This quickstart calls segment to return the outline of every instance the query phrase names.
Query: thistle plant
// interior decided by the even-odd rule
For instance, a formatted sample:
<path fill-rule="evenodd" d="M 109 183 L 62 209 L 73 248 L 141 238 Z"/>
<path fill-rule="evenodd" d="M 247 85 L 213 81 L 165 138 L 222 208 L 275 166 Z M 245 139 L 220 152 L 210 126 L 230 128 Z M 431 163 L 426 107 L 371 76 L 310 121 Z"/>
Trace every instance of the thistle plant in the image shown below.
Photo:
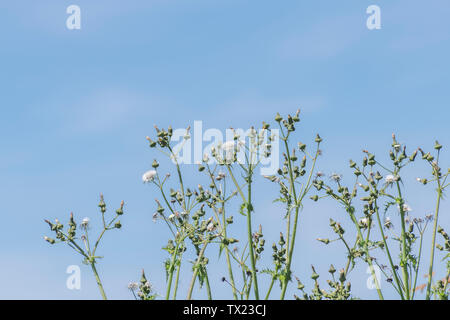
<path fill-rule="evenodd" d="M 217 148 L 213 148 L 211 152 L 219 165 L 226 168 L 242 202 L 239 211 L 241 215 L 246 217 L 247 235 L 247 241 L 248 255 L 250 258 L 250 269 L 245 265 L 244 261 L 241 261 L 244 274 L 249 273 L 251 274 L 251 282 L 245 286 L 248 287 L 253 286 L 255 299 L 260 299 L 259 292 L 258 278 L 256 264 L 261 252 L 255 252 L 258 241 L 262 236 L 262 232 L 253 234 L 252 219 L 254 212 L 254 208 L 252 200 L 252 187 L 254 180 L 255 171 L 261 161 L 262 157 L 269 157 L 271 150 L 271 146 L 270 142 L 275 136 L 270 136 L 270 126 L 264 122 L 259 133 L 252 127 L 249 133 L 249 144 L 245 144 L 245 140 L 241 140 L 240 136 L 235 130 L 233 140 L 220 144 Z M 237 181 L 236 174 L 239 169 L 244 180 L 244 184 Z M 238 161 L 238 154 L 242 147 L 244 161 Z M 245 284 L 247 278 L 244 277 Z"/>
<path fill-rule="evenodd" d="M 347 251 L 347 264 L 344 270 L 345 278 L 354 267 L 357 259 L 363 260 L 369 267 L 380 299 L 384 298 L 374 266 L 378 267 L 387 282 L 391 284 L 400 297 L 407 300 L 414 299 L 421 260 L 424 235 L 428 224 L 434 220 L 434 225 L 429 273 L 429 287 L 431 282 L 431 275 L 433 271 L 433 259 L 435 243 L 435 237 L 438 220 L 439 204 L 448 174 L 442 176 L 438 164 L 430 154 L 425 154 L 420 148 L 407 155 L 406 146 L 401 145 L 393 134 L 393 140 L 389 156 L 392 163 L 388 166 L 382 164 L 374 154 L 364 150 L 365 155 L 360 166 L 350 159 L 350 166 L 354 171 L 355 181 L 352 187 L 343 186 L 340 175 L 334 174 L 330 177 L 334 185 L 327 184 L 321 177 L 316 177 L 314 185 L 318 191 L 326 193 L 322 196 L 315 195 L 311 198 L 316 201 L 320 198 L 330 197 L 343 206 L 353 224 L 356 236 L 353 246 L 344 236 L 345 231 L 339 222 L 330 219 L 330 225 L 338 238 L 333 240 L 318 238 L 321 242 L 328 244 L 333 241 L 342 241 Z M 422 154 L 422 158 L 430 162 L 433 168 L 433 174 L 438 184 L 438 197 L 435 214 L 412 218 L 409 213 L 411 209 L 407 201 L 403 174 L 403 169 L 415 161 L 419 150 Z M 386 214 L 392 211 L 396 211 L 400 228 L 399 235 L 394 230 L 394 222 Z M 376 253 L 381 253 L 386 257 L 387 265 L 376 257 Z M 426 185 L 428 179 L 417 179 Z M 440 145 L 436 144 L 435 148 L 439 155 Z M 397 250 L 398 258 L 393 255 Z"/>
<path fill-rule="evenodd" d="M 212 258 L 223 259 L 225 266 L 220 278 L 223 284 L 229 286 L 232 299 L 269 299 L 276 284 L 280 287 L 280 299 L 285 299 L 287 290 L 291 283 L 296 282 L 299 293 L 294 299 L 317 300 L 342 300 L 353 299 L 350 280 L 357 263 L 363 263 L 369 267 L 374 286 L 380 299 L 385 298 L 380 281 L 388 282 L 401 299 L 415 300 L 417 291 L 427 288 L 425 298 L 448 299 L 450 274 L 450 247 L 448 235 L 439 224 L 439 215 L 444 192 L 449 185 L 450 168 L 445 174 L 439 163 L 442 146 L 436 141 L 433 155 L 419 148 L 409 153 L 393 134 L 388 164 L 383 163 L 376 155 L 364 149 L 360 163 L 350 160 L 349 166 L 353 172 L 352 184 L 346 185 L 341 174 L 333 173 L 327 178 L 316 166 L 321 153 L 322 137 L 317 133 L 312 148 L 297 140 L 295 134 L 300 118 L 300 110 L 293 115 L 275 115 L 275 130 L 264 121 L 258 130 L 253 126 L 246 132 L 232 128 L 230 140 L 218 142 L 207 150 L 195 166 L 187 167 L 183 163 L 184 146 L 191 141 L 190 128 L 182 129 L 182 142 L 175 145 L 180 132 L 176 134 L 170 125 L 166 130 L 155 127 L 155 137 L 146 139 L 151 149 L 156 150 L 174 165 L 166 173 L 155 156 L 150 169 L 141 176 L 144 184 L 152 186 L 151 195 L 155 198 L 153 220 L 167 226 L 168 239 L 164 240 L 162 249 L 167 255 L 163 265 L 166 277 L 166 286 L 160 297 L 167 300 L 181 298 L 191 300 L 196 292 L 203 291 L 209 300 L 214 298 L 213 279 L 219 279 L 216 274 L 210 275 L 209 263 Z M 333 239 L 317 238 L 323 244 L 341 243 L 347 260 L 337 268 L 330 264 L 325 286 L 315 268 L 311 265 L 313 285 L 309 291 L 303 283 L 305 275 L 295 275 L 293 268 L 298 232 L 302 214 L 305 200 L 311 199 L 316 202 L 323 198 L 331 198 L 345 210 L 348 224 L 330 219 L 329 226 L 334 234 Z M 106 220 L 106 205 L 102 195 L 99 204 L 103 229 L 94 243 L 90 242 L 90 221 L 87 217 L 78 225 L 71 213 L 66 231 L 59 221 L 46 221 L 55 234 L 55 238 L 44 237 L 51 244 L 64 242 L 84 258 L 84 263 L 91 266 L 102 297 L 107 298 L 95 265 L 98 260 L 97 249 L 106 231 L 122 228 L 119 218 L 123 213 L 124 201 L 110 221 Z M 263 178 L 276 185 L 278 192 L 273 201 L 280 205 L 285 226 L 276 239 L 268 239 L 263 232 L 268 227 L 254 224 L 259 199 L 254 189 L 265 161 L 270 158 L 277 141 L 282 142 L 281 167 Z M 430 177 L 416 179 L 425 186 L 432 184 L 436 186 L 436 202 L 433 213 L 414 217 L 408 202 L 408 179 L 404 169 L 412 166 L 420 155 L 431 169 Z M 142 270 L 139 281 L 129 283 L 128 288 L 136 300 L 153 300 L 159 297 Z M 427 248 L 427 231 L 431 231 L 430 256 L 426 284 L 417 285 L 418 277 L 424 269 L 423 248 Z M 444 252 L 442 259 L 446 267 L 445 278 L 433 279 L 437 252 Z M 196 170 L 196 184 L 187 184 L 186 173 L 190 169 Z M 179 286 L 182 279 L 188 282 L 187 292 L 179 293 Z M 265 253 L 271 255 L 271 265 L 263 266 Z M 274 240 L 270 250 L 266 245 L 266 241 Z"/>
<path fill-rule="evenodd" d="M 165 263 L 167 286 L 165 299 L 169 299 L 173 288 L 173 298 L 176 300 L 183 254 L 186 250 L 186 240 L 189 239 L 196 252 L 196 259 L 193 265 L 193 272 L 188 292 L 187 299 L 191 299 L 196 280 L 199 279 L 201 285 L 206 284 L 208 298 L 212 299 L 207 270 L 208 260 L 205 255 L 206 248 L 217 236 L 215 225 L 219 223 L 212 217 L 205 219 L 205 202 L 212 197 L 211 193 L 200 185 L 195 189 L 185 188 L 180 164 L 178 160 L 178 151 L 172 149 L 171 140 L 174 130 L 170 127 L 166 130 L 155 127 L 157 138 L 156 142 L 149 137 L 147 139 L 151 148 L 156 148 L 175 163 L 177 172 L 177 190 L 170 187 L 168 191 L 166 187 L 170 177 L 170 173 L 161 178 L 158 172 L 159 163 L 155 160 L 152 165 L 153 169 L 145 173 L 142 180 L 146 183 L 153 183 L 159 191 L 163 200 L 163 205 L 156 198 L 157 209 L 154 215 L 155 220 L 162 219 L 168 227 L 172 236 L 164 250 L 168 252 L 170 257 Z M 188 126 L 183 141 L 190 139 Z M 175 281 L 173 277 L 176 270 Z"/>
<path fill-rule="evenodd" d="M 67 231 L 64 231 L 64 226 L 57 218 L 53 223 L 48 220 L 44 220 L 49 226 L 51 230 L 55 233 L 55 238 L 51 238 L 46 236 L 44 238 L 49 244 L 65 243 L 83 257 L 83 263 L 90 266 L 94 275 L 102 297 L 105 301 L 107 298 L 100 277 L 96 268 L 97 260 L 103 258 L 95 254 L 101 241 L 106 232 L 115 229 L 120 229 L 122 225 L 118 218 L 123 215 L 124 202 L 122 201 L 119 208 L 115 211 L 115 215 L 108 223 L 105 215 L 107 210 L 103 195 L 100 195 L 100 201 L 98 206 L 100 210 L 102 219 L 102 230 L 94 242 L 91 242 L 89 235 L 90 226 L 90 218 L 84 218 L 78 227 L 81 229 L 81 236 L 77 238 L 77 232 L 80 233 L 77 229 L 77 224 L 72 213 L 70 214 Z"/>
<path fill-rule="evenodd" d="M 142 269 L 141 278 L 139 282 L 140 283 L 134 282 L 129 283 L 128 288 L 132 293 L 136 301 L 137 300 L 155 300 L 158 294 L 154 293 L 153 288 L 150 282 L 148 281 L 144 271 Z"/>
<path fill-rule="evenodd" d="M 297 287 L 298 290 L 302 291 L 302 297 L 294 296 L 296 300 L 320 300 L 324 299 L 329 300 L 348 300 L 351 296 L 350 292 L 351 290 L 351 286 L 350 282 L 346 282 L 345 271 L 343 268 L 339 273 L 339 277 L 335 276 L 336 270 L 332 264 L 327 272 L 329 272 L 332 278 L 331 280 L 327 280 L 327 283 L 330 288 L 328 292 L 320 287 L 318 280 L 320 276 L 316 272 L 315 267 L 311 265 L 312 271 L 311 279 L 315 280 L 314 281 L 314 287 L 312 290 L 311 294 L 305 293 L 305 286 L 301 283 L 300 279 L 296 278 L 298 286 Z"/>
<path fill-rule="evenodd" d="M 438 231 L 438 222 L 441 199 L 443 198 L 443 194 L 445 189 L 450 185 L 450 183 L 446 183 L 448 177 L 450 173 L 450 168 L 448 169 L 446 174 L 443 174 L 441 169 L 439 165 L 439 159 L 442 146 L 436 140 L 434 147 L 436 153 L 435 157 L 428 152 L 426 154 L 422 149 L 418 148 L 422 155 L 422 159 L 426 161 L 430 165 L 431 169 L 431 179 L 423 178 L 418 178 L 418 181 L 425 185 L 429 182 L 436 182 L 436 189 L 437 197 L 434 215 L 434 222 L 432 234 L 431 251 L 428 274 L 428 279 L 426 295 L 426 299 L 429 300 L 430 299 L 431 287 L 433 275 L 434 258 L 436 243 L 436 235 Z M 448 275 L 445 279 L 447 285 L 448 279 Z M 445 288 L 444 291 L 445 294 Z"/>
<path fill-rule="evenodd" d="M 274 281 L 279 279 L 281 287 L 281 300 L 285 298 L 286 290 L 291 279 L 291 265 L 292 263 L 300 211 L 303 206 L 303 201 L 313 185 L 313 175 L 317 159 L 321 153 L 320 146 L 322 139 L 317 133 L 315 141 L 316 147 L 314 152 L 310 154 L 305 144 L 300 142 L 298 144 L 297 150 L 290 145 L 291 134 L 295 131 L 295 124 L 300 121 L 299 115 L 301 110 L 298 110 L 294 116 L 289 115 L 284 120 L 278 113 L 274 120 L 279 124 L 280 134 L 280 138 L 283 142 L 285 152 L 283 154 L 284 162 L 282 168 L 278 169 L 277 175 L 265 177 L 273 182 L 278 184 L 280 188 L 280 197 L 274 201 L 285 204 L 286 236 L 286 246 L 278 251 L 274 257 L 275 269 L 271 271 L 272 277 L 271 283 L 266 298 L 269 297 L 272 287 Z M 297 157 L 296 152 L 304 155 L 301 158 Z M 312 161 L 309 170 L 307 167 L 308 161 Z M 283 259 L 280 260 L 279 253 L 282 253 Z M 282 235 L 279 242 L 284 242 Z"/>

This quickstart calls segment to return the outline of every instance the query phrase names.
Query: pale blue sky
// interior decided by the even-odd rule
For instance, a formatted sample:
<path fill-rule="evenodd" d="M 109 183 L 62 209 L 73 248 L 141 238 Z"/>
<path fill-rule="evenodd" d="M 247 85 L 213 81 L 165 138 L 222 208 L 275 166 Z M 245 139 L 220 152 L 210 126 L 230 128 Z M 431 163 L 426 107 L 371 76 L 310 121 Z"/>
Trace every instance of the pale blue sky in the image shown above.
<path fill-rule="evenodd" d="M 418 146 L 431 148 L 436 138 L 445 146 L 450 146 L 448 123 L 450 92 L 450 4 L 447 0 L 299 1 L 180 1 L 176 0 L 144 1 L 86 1 L 1 1 L 0 6 L 0 135 L 0 194 L 2 222 L 0 226 L 0 298 L 54 298 L 59 299 L 100 298 L 88 267 L 82 266 L 82 290 L 70 291 L 65 287 L 67 265 L 81 264 L 81 259 L 65 246 L 50 247 L 41 237 L 49 231 L 43 218 L 66 220 L 71 210 L 79 220 L 87 216 L 94 222 L 98 217 L 98 193 L 104 192 L 108 206 L 116 208 L 122 199 L 126 201 L 126 213 L 122 219 L 123 229 L 106 237 L 100 253 L 107 257 L 98 265 L 110 298 L 130 298 L 126 283 L 138 279 L 140 269 L 145 268 L 157 291 L 164 292 L 163 247 L 169 232 L 151 220 L 157 191 L 141 183 L 140 175 L 149 168 L 156 154 L 146 146 L 145 136 L 153 134 L 152 125 L 182 127 L 201 119 L 205 128 L 249 127 L 271 119 L 277 111 L 285 114 L 301 107 L 304 111 L 298 138 L 305 142 L 312 141 L 317 131 L 325 138 L 319 168 L 327 174 L 337 170 L 349 178 L 348 158 L 358 159 L 363 148 L 386 154 L 392 131 L 412 149 Z M 316 265 L 323 278 L 330 262 L 340 267 L 343 263 L 343 248 L 338 245 L 324 248 L 313 239 L 329 235 L 328 218 L 333 216 L 345 221 L 344 213 L 331 202 L 324 201 L 317 204 L 307 203 L 303 212 L 296 252 L 295 273 L 309 284 L 310 264 Z M 282 209 L 270 202 L 277 194 L 270 184 L 264 183 L 257 191 L 255 220 L 266 225 L 267 253 L 282 227 Z M 408 196 L 415 215 L 422 216 L 432 209 L 433 201 L 413 182 Z M 355 295 L 367 298 L 376 298 L 376 292 L 367 290 L 365 268 L 354 270 L 352 282 Z M 382 9 L 382 30 L 370 31 L 366 28 L 366 7 L 377 3 Z M 65 28 L 66 9 L 71 3 L 81 6 L 82 29 L 70 31 Z M 216 298 L 230 297 L 219 279 L 225 271 L 212 272 Z M 449 225 L 448 202 L 443 203 L 442 225 Z M 211 253 L 212 270 L 221 267 Z M 444 168 L 449 162 L 449 153 L 445 152 L 442 159 Z M 419 164 L 411 177 L 426 171 Z M 192 186 L 198 185 L 192 173 L 188 173 Z"/>

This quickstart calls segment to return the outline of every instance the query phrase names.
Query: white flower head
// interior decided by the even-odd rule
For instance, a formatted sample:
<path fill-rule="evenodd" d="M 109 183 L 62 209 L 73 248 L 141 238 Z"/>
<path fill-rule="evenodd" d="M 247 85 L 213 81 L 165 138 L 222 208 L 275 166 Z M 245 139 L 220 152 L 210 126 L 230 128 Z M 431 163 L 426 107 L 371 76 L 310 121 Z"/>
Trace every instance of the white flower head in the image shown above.
<path fill-rule="evenodd" d="M 362 227 L 367 227 L 369 222 L 368 218 L 364 217 L 366 218 L 361 218 L 359 221 L 360 225 L 364 226 Z"/>
<path fill-rule="evenodd" d="M 90 219 L 87 217 L 86 217 L 82 220 L 81 225 L 81 227 L 87 229 L 89 226 Z"/>
<path fill-rule="evenodd" d="M 220 171 L 217 176 L 216 179 L 217 180 L 219 181 L 225 178 L 226 176 L 226 174 L 224 172 Z"/>
<path fill-rule="evenodd" d="M 411 219 L 412 218 L 408 215 L 406 215 L 405 218 L 405 223 L 408 224 L 410 223 Z"/>
<path fill-rule="evenodd" d="M 402 206 L 402 209 L 404 213 L 407 213 L 412 211 L 412 209 L 408 204 L 404 203 Z M 400 207 L 401 206 L 397 205 L 397 208 L 400 212 Z"/>
<path fill-rule="evenodd" d="M 150 170 L 146 172 L 145 172 L 142 177 L 143 182 L 146 183 L 153 181 L 156 175 L 157 174 L 155 170 Z"/>
<path fill-rule="evenodd" d="M 396 177 L 393 175 L 387 175 L 385 178 L 385 180 L 386 184 L 390 184 L 389 185 L 393 183 L 398 180 L 397 177 Z"/>
<path fill-rule="evenodd" d="M 336 173 L 332 173 L 330 177 L 330 179 L 336 182 L 336 183 L 340 182 L 341 178 L 342 180 L 342 175 Z"/>
<path fill-rule="evenodd" d="M 229 152 L 230 151 L 239 151 L 239 147 L 246 144 L 242 140 L 238 140 L 236 144 L 236 141 L 234 140 L 230 140 L 225 142 L 221 145 L 221 148 L 225 151 Z"/>
<path fill-rule="evenodd" d="M 134 282 L 130 282 L 128 285 L 128 289 L 132 291 L 137 290 L 139 286 L 138 283 Z"/>
<path fill-rule="evenodd" d="M 384 222 L 384 226 L 388 229 L 390 229 L 393 225 L 391 220 L 390 217 L 386 217 Z"/>
<path fill-rule="evenodd" d="M 403 211 L 406 212 L 410 212 L 412 211 L 411 207 L 407 204 L 405 204 L 407 203 L 403 204 Z"/>
<path fill-rule="evenodd" d="M 215 227 L 213 223 L 212 222 L 208 224 L 207 229 L 210 233 L 211 232 L 214 231 Z"/>

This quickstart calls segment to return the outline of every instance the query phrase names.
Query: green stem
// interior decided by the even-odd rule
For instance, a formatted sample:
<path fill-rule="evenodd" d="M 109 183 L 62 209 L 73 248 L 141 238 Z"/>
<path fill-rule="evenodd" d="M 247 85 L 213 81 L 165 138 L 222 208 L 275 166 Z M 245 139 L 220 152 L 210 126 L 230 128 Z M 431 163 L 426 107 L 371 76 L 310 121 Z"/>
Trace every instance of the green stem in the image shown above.
<path fill-rule="evenodd" d="M 251 183 L 252 173 L 251 164 L 249 164 L 248 177 L 247 185 L 248 187 L 248 202 L 245 196 L 235 178 L 233 174 L 229 165 L 226 166 L 229 172 L 233 182 L 238 190 L 239 194 L 240 194 L 243 201 L 246 205 L 247 209 L 247 229 L 250 255 L 252 272 L 252 278 L 254 283 L 255 299 L 259 301 L 259 293 L 257 281 L 255 262 L 253 247 L 252 235 L 251 222 Z"/>
<path fill-rule="evenodd" d="M 168 300 L 169 300 L 171 289 L 172 282 L 174 270 L 175 262 L 178 252 L 179 244 L 178 242 L 177 245 L 173 254 L 172 255 L 169 268 L 169 273 L 168 284 L 166 292 L 166 296 L 165 299 Z"/>
<path fill-rule="evenodd" d="M 394 277 L 394 279 L 398 288 L 398 292 L 400 292 L 401 298 L 404 301 L 404 297 L 402 291 L 402 287 L 398 278 L 391 255 L 389 249 L 383 229 L 383 228 L 379 214 L 377 203 L 375 201 L 376 215 L 378 224 L 382 237 L 384 245 L 388 258 Z"/>
<path fill-rule="evenodd" d="M 294 218 L 293 229 L 287 260 L 286 265 L 286 276 L 283 282 L 282 287 L 281 295 L 280 299 L 283 300 L 287 289 L 288 283 L 290 281 L 291 267 L 292 260 L 297 230 L 300 205 L 302 202 L 304 197 L 308 192 L 317 159 L 318 153 L 317 149 L 308 178 L 307 182 L 304 187 L 303 191 L 300 195 L 299 199 L 296 198 L 295 193 L 295 188 L 293 188 L 295 199 L 295 203 L 296 205 Z M 286 151 L 288 152 L 287 141 L 286 143 Z M 294 182 L 292 179 L 292 185 Z"/>
<path fill-rule="evenodd" d="M 236 291 L 235 283 L 234 280 L 233 271 L 231 266 L 230 255 L 228 247 L 228 244 L 225 249 L 228 271 L 232 288 L 233 296 L 236 301 L 238 298 Z M 226 223 L 224 207 L 222 207 L 223 210 L 222 215 L 223 221 L 223 225 L 224 237 L 227 238 L 226 227 Z"/>
<path fill-rule="evenodd" d="M 271 281 L 268 291 L 266 295 L 265 300 L 268 300 L 273 287 L 274 283 L 276 279 L 276 275 L 278 272 L 278 268 L 276 268 L 275 273 L 275 275 L 273 275 Z"/>
<path fill-rule="evenodd" d="M 207 272 L 205 270 L 205 278 L 206 288 L 207 292 L 208 300 L 212 300 L 211 290 L 210 286 L 209 279 Z"/>
<path fill-rule="evenodd" d="M 415 275 L 414 284 L 411 289 L 412 293 L 411 301 L 412 299 L 413 301 L 415 294 L 415 289 L 417 284 L 417 280 L 419 271 L 420 264 L 422 251 L 423 237 L 423 233 L 422 231 L 420 238 L 419 250 L 418 257 L 417 265 Z"/>
<path fill-rule="evenodd" d="M 440 204 L 441 194 L 441 188 L 440 181 L 439 179 L 437 180 L 438 184 L 438 195 L 435 212 L 434 218 L 434 222 L 432 238 L 431 251 L 430 262 L 428 274 L 428 279 L 427 288 L 426 299 L 429 300 L 430 296 L 432 280 L 433 269 L 434 259 L 435 246 L 437 229 L 438 225 L 438 217 Z"/>
<path fill-rule="evenodd" d="M 407 255 L 406 248 L 406 237 L 405 214 L 403 206 L 404 205 L 403 201 L 399 182 L 397 180 L 397 188 L 400 201 L 399 202 L 401 222 L 401 229 L 402 227 L 401 235 L 402 251 L 401 249 L 402 258 L 402 262 L 401 264 L 405 290 L 406 296 L 406 300 L 410 299 L 409 279 L 408 270 L 408 263 L 406 253 Z"/>
<path fill-rule="evenodd" d="M 374 279 L 378 296 L 380 300 L 384 300 L 383 294 L 382 294 L 379 283 L 378 282 L 378 278 L 376 277 L 375 270 L 373 266 L 372 260 L 370 256 L 369 250 L 367 245 L 367 241 L 365 241 L 363 249 L 365 254 L 367 258 L 367 262 L 370 268 L 371 274 Z M 363 236 L 357 220 L 352 211 L 353 209 L 348 209 L 349 211 L 350 216 L 355 225 L 357 229 L 358 236 L 361 242 L 364 238 Z"/>
<path fill-rule="evenodd" d="M 204 244 L 204 245 L 200 252 L 196 262 L 194 266 L 194 271 L 191 280 L 190 285 L 188 291 L 187 299 L 185 300 L 191 300 L 192 296 L 192 294 L 195 283 L 198 273 L 198 268 L 207 246 L 208 242 L 206 240 Z"/>
<path fill-rule="evenodd" d="M 103 300 L 107 300 L 107 298 L 101 281 L 95 266 L 95 263 L 91 263 L 91 267 L 93 272 L 96 279 L 97 284 L 103 299 Z"/>
<path fill-rule="evenodd" d="M 180 253 L 180 257 L 177 269 L 176 277 L 175 282 L 174 292 L 173 296 L 173 300 L 176 300 L 177 290 L 178 289 L 179 277 L 181 267 L 181 263 L 182 259 L 181 260 L 182 255 Z"/>
<path fill-rule="evenodd" d="M 252 226 L 251 213 L 252 209 L 251 200 L 251 185 L 252 173 L 250 165 L 249 164 L 248 188 L 248 192 L 247 215 L 247 229 L 249 245 L 250 258 L 252 270 L 252 277 L 254 285 L 254 289 L 255 299 L 259 301 L 259 292 L 256 271 L 256 266 L 254 252 L 253 247 Z"/>

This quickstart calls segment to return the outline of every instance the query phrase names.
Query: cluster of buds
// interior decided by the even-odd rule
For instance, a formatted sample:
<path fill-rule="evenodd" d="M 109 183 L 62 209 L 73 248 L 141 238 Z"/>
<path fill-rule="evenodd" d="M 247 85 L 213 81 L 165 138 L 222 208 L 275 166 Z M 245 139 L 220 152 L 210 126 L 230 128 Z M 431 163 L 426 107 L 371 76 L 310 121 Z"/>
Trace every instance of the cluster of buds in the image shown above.
<path fill-rule="evenodd" d="M 437 230 L 437 231 L 442 237 L 444 241 L 444 246 L 443 246 L 439 244 L 436 245 L 437 249 L 441 251 L 447 251 L 449 254 L 447 255 L 448 259 L 450 257 L 450 239 L 448 235 L 440 225 Z"/>
<path fill-rule="evenodd" d="M 163 129 L 159 129 L 156 125 L 155 128 L 157 135 L 157 140 L 155 141 L 150 138 L 151 137 L 146 137 L 147 141 L 149 142 L 149 146 L 152 148 L 156 147 L 158 145 L 162 148 L 170 147 L 170 141 L 173 134 L 173 130 L 171 126 L 169 126 L 167 130 Z M 189 139 L 189 132 L 190 128 L 188 127 L 186 131 L 185 139 Z"/>
<path fill-rule="evenodd" d="M 287 119 L 283 119 L 283 118 L 278 112 L 275 117 L 275 121 L 282 124 L 287 130 L 288 132 L 295 131 L 295 123 L 299 122 L 300 121 L 299 114 L 300 114 L 300 110 L 297 110 L 296 114 L 292 117 L 291 115 L 288 115 Z"/>
<path fill-rule="evenodd" d="M 56 238 L 58 240 L 61 242 L 67 241 L 68 239 L 62 230 L 63 230 L 64 226 L 60 223 L 58 219 L 55 219 L 54 223 L 50 222 L 49 220 L 45 220 L 45 221 L 49 226 L 51 230 L 55 232 Z M 51 244 L 55 244 L 56 240 L 52 238 L 45 236 L 44 235 L 44 240 L 45 240 Z M 70 230 L 72 235 L 75 236 L 73 228 L 69 227 L 69 231 Z M 73 220 L 73 215 L 71 212 L 71 220 Z"/>
<path fill-rule="evenodd" d="M 257 260 L 259 259 L 262 252 L 264 251 L 265 239 L 263 239 L 263 236 L 262 227 L 260 224 L 258 231 L 254 233 L 253 234 L 253 245 L 255 249 L 255 259 Z"/>
<path fill-rule="evenodd" d="M 142 270 L 142 273 L 141 278 L 139 284 L 139 290 L 137 293 L 138 298 L 141 300 L 154 300 L 157 296 L 153 291 L 152 285 L 150 283 L 146 278 L 144 270 Z M 130 290 L 132 290 L 131 287 Z"/>
<path fill-rule="evenodd" d="M 333 279 L 326 281 L 331 290 L 327 291 L 321 288 L 318 281 L 319 275 L 315 270 L 314 266 L 311 266 L 312 270 L 311 278 L 314 282 L 314 286 L 312 290 L 311 294 L 305 293 L 305 287 L 297 277 L 297 287 L 302 293 L 302 297 L 294 296 L 297 300 L 320 300 L 324 299 L 333 300 L 346 300 L 350 299 L 351 295 L 351 286 L 350 282 L 346 282 L 345 270 L 343 269 L 339 271 L 339 275 L 337 280 L 335 274 L 336 270 L 332 264 L 328 271 Z"/>
<path fill-rule="evenodd" d="M 345 231 L 341 225 L 341 224 L 335 221 L 331 218 L 330 217 L 330 222 L 329 224 L 330 226 L 337 235 L 342 236 L 344 235 Z"/>
<path fill-rule="evenodd" d="M 273 251 L 272 255 L 275 267 L 277 270 L 281 270 L 286 263 L 286 249 L 285 245 L 286 243 L 284 237 L 282 233 L 280 233 L 280 238 L 278 242 L 279 247 L 274 242 L 272 246 Z"/>
<path fill-rule="evenodd" d="M 68 228 L 66 232 L 63 232 L 64 226 L 57 218 L 53 223 L 48 220 L 44 220 L 49 226 L 51 231 L 55 232 L 55 239 L 45 236 L 44 239 L 51 244 L 55 244 L 57 242 L 66 242 L 79 253 L 83 255 L 86 259 L 90 260 L 90 252 L 85 252 L 76 242 L 77 225 L 75 221 L 73 213 L 70 213 L 68 224 Z M 122 225 L 117 219 L 119 216 L 123 215 L 124 201 L 122 201 L 119 208 L 116 211 L 116 215 L 108 225 L 104 224 L 104 230 L 120 229 Z M 98 206 L 102 215 L 104 222 L 104 216 L 106 212 L 106 206 L 103 195 L 100 195 L 100 201 Z M 80 224 L 81 229 L 86 233 L 88 232 L 90 222 L 89 218 L 84 218 Z M 82 235 L 81 239 L 84 241 L 88 241 L 85 235 Z"/>

